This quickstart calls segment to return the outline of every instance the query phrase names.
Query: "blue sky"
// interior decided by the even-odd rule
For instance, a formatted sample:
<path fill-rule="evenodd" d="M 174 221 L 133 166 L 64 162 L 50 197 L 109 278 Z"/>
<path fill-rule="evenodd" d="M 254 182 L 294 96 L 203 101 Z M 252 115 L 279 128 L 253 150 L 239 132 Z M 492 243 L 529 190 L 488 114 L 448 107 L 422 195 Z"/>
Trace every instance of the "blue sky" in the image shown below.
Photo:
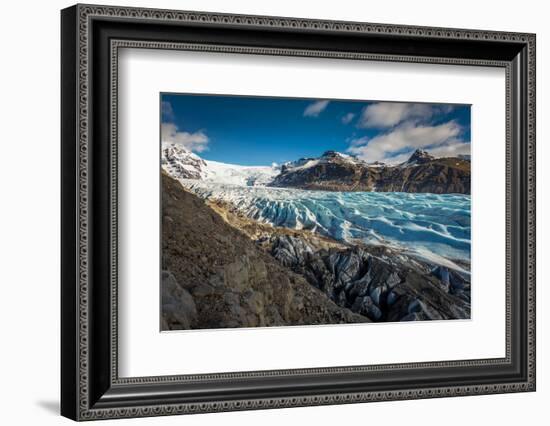
<path fill-rule="evenodd" d="M 181 144 L 206 159 L 241 165 L 268 165 L 294 160 L 303 157 L 315 157 L 330 149 L 357 156 L 369 162 L 380 161 L 395 163 L 403 161 L 417 148 L 422 148 L 438 157 L 470 153 L 470 105 L 429 104 L 365 101 L 354 101 L 233 96 L 172 94 L 161 94 L 161 137 L 163 141 Z"/>

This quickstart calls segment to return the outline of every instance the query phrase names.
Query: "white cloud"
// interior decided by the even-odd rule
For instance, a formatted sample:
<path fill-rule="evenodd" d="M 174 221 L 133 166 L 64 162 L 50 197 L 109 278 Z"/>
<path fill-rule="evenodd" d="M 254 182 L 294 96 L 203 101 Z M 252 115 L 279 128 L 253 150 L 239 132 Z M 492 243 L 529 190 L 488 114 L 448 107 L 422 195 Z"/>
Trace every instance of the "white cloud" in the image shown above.
<path fill-rule="evenodd" d="M 355 115 L 355 113 L 353 113 L 349 112 L 343 116 L 341 120 L 343 124 L 348 124 L 354 119 Z"/>
<path fill-rule="evenodd" d="M 384 163 L 396 165 L 407 161 L 411 156 L 414 151 L 406 151 L 408 152 L 401 153 L 387 158 L 383 160 Z"/>
<path fill-rule="evenodd" d="M 350 143 L 350 149 L 348 149 L 348 152 L 351 148 L 352 147 L 357 147 L 368 144 L 369 138 L 368 136 L 364 136 L 359 138 L 353 138 L 346 141 Z"/>
<path fill-rule="evenodd" d="M 368 162 L 381 161 L 392 163 L 398 163 L 404 161 L 416 148 L 427 148 L 430 153 L 437 157 L 461 154 L 468 154 L 470 145 L 459 139 L 461 128 L 457 122 L 450 121 L 445 123 L 433 126 L 429 125 L 417 125 L 411 122 L 404 123 L 385 133 L 380 134 L 372 138 L 364 137 L 352 140 L 347 151 Z"/>
<path fill-rule="evenodd" d="M 329 101 L 325 100 L 321 100 L 312 103 L 308 105 L 304 111 L 303 115 L 306 117 L 318 117 L 321 112 L 328 106 L 329 102 Z"/>
<path fill-rule="evenodd" d="M 391 102 L 381 102 L 368 105 L 362 110 L 361 115 L 358 121 L 357 126 L 361 128 L 388 128 L 393 127 L 405 121 L 424 121 L 428 120 L 434 115 L 436 108 L 426 104 L 403 103 Z"/>
<path fill-rule="evenodd" d="M 202 152 L 208 149 L 209 138 L 202 130 L 192 133 L 178 130 L 177 126 L 173 123 L 161 123 L 161 141 L 164 143 L 173 143 L 178 144 L 194 152 Z"/>
<path fill-rule="evenodd" d="M 470 143 L 461 142 L 457 141 L 451 141 L 450 143 L 441 145 L 433 148 L 429 150 L 430 154 L 436 157 L 456 157 L 460 155 L 471 155 L 471 148 Z"/>
<path fill-rule="evenodd" d="M 460 155 L 471 155 L 471 147 L 469 142 L 467 142 L 452 140 L 445 144 L 427 149 L 426 150 L 429 154 L 437 158 L 453 157 L 457 157 Z M 402 163 L 408 160 L 414 151 L 412 149 L 387 158 L 385 161 L 390 164 L 397 164 Z"/>
<path fill-rule="evenodd" d="M 162 101 L 161 104 L 161 113 L 162 121 L 173 121 L 174 119 L 174 112 L 171 103 L 167 101 Z"/>

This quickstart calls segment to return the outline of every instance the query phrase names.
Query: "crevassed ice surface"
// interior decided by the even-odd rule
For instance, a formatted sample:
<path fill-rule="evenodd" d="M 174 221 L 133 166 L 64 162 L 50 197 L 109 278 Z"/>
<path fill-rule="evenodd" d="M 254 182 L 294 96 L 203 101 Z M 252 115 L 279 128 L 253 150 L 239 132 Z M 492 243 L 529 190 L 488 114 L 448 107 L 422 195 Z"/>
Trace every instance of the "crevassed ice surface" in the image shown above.
<path fill-rule="evenodd" d="M 455 260 L 460 260 L 469 264 L 471 231 L 469 195 L 386 192 L 341 192 L 311 191 L 285 188 L 249 187 L 182 179 L 181 184 L 204 199 L 221 200 L 232 204 L 245 215 L 260 222 L 295 229 L 307 229 L 335 239 L 349 242 L 360 240 L 368 244 L 383 244 L 402 248 L 423 258 L 442 264 Z"/>

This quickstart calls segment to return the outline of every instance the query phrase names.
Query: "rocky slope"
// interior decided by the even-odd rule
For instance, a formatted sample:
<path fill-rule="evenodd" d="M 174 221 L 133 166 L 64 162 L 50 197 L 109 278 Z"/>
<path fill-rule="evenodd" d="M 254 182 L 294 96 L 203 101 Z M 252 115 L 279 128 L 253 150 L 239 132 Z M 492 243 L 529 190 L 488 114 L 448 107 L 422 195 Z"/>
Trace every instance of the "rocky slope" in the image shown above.
<path fill-rule="evenodd" d="M 416 150 L 406 162 L 396 166 L 392 166 L 381 164 L 368 164 L 355 158 L 332 151 L 325 152 L 318 160 L 313 158 L 303 159 L 283 166 L 280 174 L 275 177 L 269 185 L 277 187 L 290 187 L 314 190 L 343 191 L 414 192 L 426 192 L 439 194 L 448 193 L 470 194 L 470 161 L 464 158 L 435 158 L 424 151 Z"/>
<path fill-rule="evenodd" d="M 348 308 L 339 306 L 329 299 L 323 291 L 312 286 L 303 276 L 294 272 L 264 250 L 242 231 L 232 226 L 202 200 L 184 189 L 177 181 L 163 173 L 162 178 L 162 316 L 162 330 L 297 325 L 350 323 L 370 321 L 368 317 L 354 313 Z"/>
<path fill-rule="evenodd" d="M 314 286 L 320 289 L 332 300 L 342 307 L 346 307 L 375 321 L 399 321 L 422 320 L 465 319 L 470 317 L 470 290 L 469 275 L 431 264 L 385 247 L 364 247 L 358 246 L 341 249 L 336 248 L 316 250 L 299 237 L 274 235 L 269 241 L 271 254 L 284 265 L 301 274 Z"/>

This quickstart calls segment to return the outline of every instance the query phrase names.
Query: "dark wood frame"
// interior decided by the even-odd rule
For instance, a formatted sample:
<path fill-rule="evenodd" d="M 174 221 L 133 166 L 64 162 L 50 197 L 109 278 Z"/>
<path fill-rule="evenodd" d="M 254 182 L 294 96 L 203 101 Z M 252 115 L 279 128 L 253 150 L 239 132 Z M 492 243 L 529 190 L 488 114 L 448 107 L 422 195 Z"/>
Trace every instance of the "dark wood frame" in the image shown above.
<path fill-rule="evenodd" d="M 75 420 L 237 410 L 526 391 L 535 391 L 535 35 L 527 34 L 251 16 L 81 5 L 76 5 L 61 12 L 62 47 L 62 147 L 62 271 L 61 414 Z M 378 60 L 492 66 L 506 68 L 507 140 L 506 180 L 507 184 L 507 240 L 506 267 L 507 305 L 506 358 L 372 366 L 348 366 L 314 369 L 179 376 L 119 378 L 117 364 L 117 215 L 116 123 L 117 111 L 117 51 L 123 47 L 227 51 L 246 54 L 314 56 L 355 60 Z"/>

